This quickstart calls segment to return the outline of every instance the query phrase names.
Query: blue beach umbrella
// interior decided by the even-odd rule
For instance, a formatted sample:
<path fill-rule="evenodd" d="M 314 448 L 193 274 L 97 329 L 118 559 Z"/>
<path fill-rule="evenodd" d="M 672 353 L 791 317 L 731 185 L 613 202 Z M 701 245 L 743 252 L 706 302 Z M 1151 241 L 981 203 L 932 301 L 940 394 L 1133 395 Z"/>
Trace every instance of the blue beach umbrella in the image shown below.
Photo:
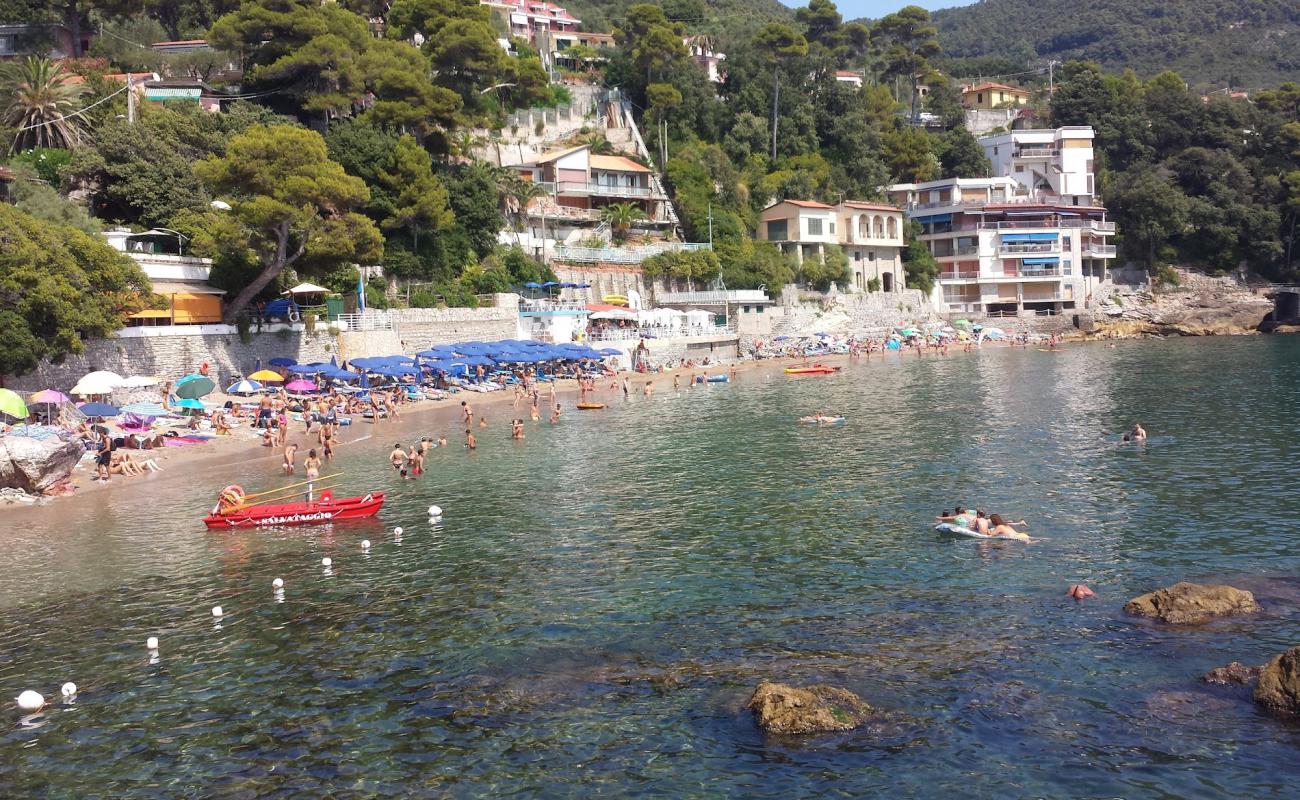
<path fill-rule="evenodd" d="M 120 412 L 119 408 L 106 403 L 96 402 L 85 403 L 78 407 L 81 412 L 88 417 L 112 417 L 117 416 Z"/>
<path fill-rule="evenodd" d="M 296 359 L 285 357 L 277 357 L 269 360 L 269 364 L 273 366 L 286 367 L 292 366 L 296 364 Z"/>
<path fill-rule="evenodd" d="M 177 407 L 189 410 L 204 410 L 205 408 L 202 402 L 196 398 L 182 398 L 176 403 Z"/>
<path fill-rule="evenodd" d="M 175 395 L 180 398 L 200 398 L 212 392 L 216 387 L 215 381 L 205 375 L 197 374 L 191 374 L 182 377 L 176 381 L 174 389 Z"/>
<path fill-rule="evenodd" d="M 599 351 L 600 355 L 605 356 L 615 356 L 622 355 L 622 351 L 614 348 L 604 348 Z"/>

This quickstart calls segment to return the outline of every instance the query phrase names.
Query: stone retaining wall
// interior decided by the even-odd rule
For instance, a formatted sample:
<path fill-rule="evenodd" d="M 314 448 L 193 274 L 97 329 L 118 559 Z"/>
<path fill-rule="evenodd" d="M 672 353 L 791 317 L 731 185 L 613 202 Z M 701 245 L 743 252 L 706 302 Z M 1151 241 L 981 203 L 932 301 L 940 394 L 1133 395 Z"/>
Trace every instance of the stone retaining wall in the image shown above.
<path fill-rule="evenodd" d="M 335 341 L 321 327 L 313 337 L 300 330 L 283 329 L 252 334 L 247 345 L 230 326 L 193 326 L 210 332 L 197 331 L 188 335 L 136 335 L 88 341 L 84 353 L 69 356 L 60 364 L 43 363 L 37 370 L 23 377 L 6 379 L 6 387 L 22 392 L 51 388 L 67 390 L 82 376 L 92 371 L 107 370 L 123 375 L 156 375 L 169 380 L 198 370 L 204 362 L 209 364 L 209 373 L 223 387 L 234 380 L 234 376 L 250 374 L 259 358 L 264 366 L 272 357 L 290 357 L 302 362 L 328 361 L 335 352 Z"/>
<path fill-rule="evenodd" d="M 513 294 L 514 302 L 505 301 L 504 306 L 488 308 L 406 309 L 389 312 L 394 321 L 401 351 L 409 355 L 427 349 L 432 345 L 468 341 L 492 341 L 516 337 L 518 325 L 518 300 Z M 386 353 L 373 353 L 380 356 Z"/>

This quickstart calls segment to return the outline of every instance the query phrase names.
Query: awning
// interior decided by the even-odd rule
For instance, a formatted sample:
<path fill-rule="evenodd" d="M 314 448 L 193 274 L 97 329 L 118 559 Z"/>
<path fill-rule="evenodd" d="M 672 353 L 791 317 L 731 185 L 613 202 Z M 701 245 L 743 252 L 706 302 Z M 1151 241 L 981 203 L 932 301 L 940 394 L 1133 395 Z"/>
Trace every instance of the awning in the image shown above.
<path fill-rule="evenodd" d="M 301 283 L 282 293 L 282 295 L 301 294 L 330 293 L 330 289 L 309 283 Z"/>
<path fill-rule="evenodd" d="M 1027 258 L 1022 260 L 1022 264 L 1026 266 L 1035 265 L 1058 265 L 1060 260 L 1059 257 L 1043 257 L 1041 258 Z"/>
<path fill-rule="evenodd" d="M 926 215 L 914 217 L 915 220 L 924 224 L 927 223 L 938 223 L 951 222 L 953 214 L 949 213 L 948 214 Z"/>
<path fill-rule="evenodd" d="M 1031 233 L 1001 234 L 1000 238 L 1002 243 L 1033 242 L 1055 242 L 1058 238 L 1058 234 L 1054 232 L 1050 233 Z"/>
<path fill-rule="evenodd" d="M 208 295 L 226 295 L 226 291 L 201 283 L 195 283 L 160 281 L 152 281 L 153 292 L 157 294 L 185 294 Z"/>

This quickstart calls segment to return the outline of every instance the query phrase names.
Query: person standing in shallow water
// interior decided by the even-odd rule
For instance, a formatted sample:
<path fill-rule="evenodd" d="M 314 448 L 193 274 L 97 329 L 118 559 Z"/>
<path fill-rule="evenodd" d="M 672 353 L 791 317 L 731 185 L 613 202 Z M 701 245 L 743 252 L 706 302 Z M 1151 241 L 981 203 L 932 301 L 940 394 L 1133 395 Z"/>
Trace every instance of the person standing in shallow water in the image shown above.
<path fill-rule="evenodd" d="M 467 428 L 465 432 L 466 439 L 465 444 L 468 451 L 472 452 L 476 450 L 476 439 L 471 429 Z"/>

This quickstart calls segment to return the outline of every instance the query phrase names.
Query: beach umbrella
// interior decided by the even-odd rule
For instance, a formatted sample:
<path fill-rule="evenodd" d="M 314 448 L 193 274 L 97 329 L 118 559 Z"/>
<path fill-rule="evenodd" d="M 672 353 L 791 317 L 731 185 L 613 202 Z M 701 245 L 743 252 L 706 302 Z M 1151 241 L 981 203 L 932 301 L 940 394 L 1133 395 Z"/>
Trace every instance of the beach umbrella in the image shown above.
<path fill-rule="evenodd" d="M 284 388 L 290 392 L 307 392 L 314 391 L 318 388 L 314 382 L 300 379 L 288 383 Z"/>
<path fill-rule="evenodd" d="M 197 399 L 211 393 L 216 387 L 216 383 L 210 377 L 196 373 L 183 376 L 175 382 L 174 393 L 177 397 Z"/>
<path fill-rule="evenodd" d="M 62 393 L 51 389 L 47 389 L 32 394 L 28 399 L 28 403 L 34 405 L 56 405 L 66 402 L 70 402 L 70 398 Z"/>
<path fill-rule="evenodd" d="M 83 376 L 71 390 L 69 394 L 81 396 L 109 394 L 117 386 L 122 382 L 123 378 L 115 373 L 107 371 L 96 371 Z"/>
<path fill-rule="evenodd" d="M 535 281 L 525 282 L 524 287 L 530 289 L 536 289 L 541 288 L 541 284 Z"/>
<path fill-rule="evenodd" d="M 246 379 L 235 383 L 225 389 L 227 394 L 252 394 L 263 389 L 262 383 Z"/>
<path fill-rule="evenodd" d="M 0 412 L 9 416 L 17 418 L 26 418 L 29 413 L 27 406 L 21 397 L 15 391 L 0 388 Z"/>
<path fill-rule="evenodd" d="M 177 407 L 188 410 L 197 410 L 202 411 L 206 408 L 198 398 L 183 398 L 176 403 Z"/>
<path fill-rule="evenodd" d="M 248 376 L 248 379 L 265 382 L 283 382 L 284 378 L 274 371 L 268 370 L 259 370 Z"/>
<path fill-rule="evenodd" d="M 288 367 L 296 364 L 297 362 L 295 358 L 281 357 L 269 359 L 268 364 L 272 366 Z"/>
<path fill-rule="evenodd" d="M 105 403 L 91 402 L 81 404 L 78 408 L 86 417 L 112 417 L 116 416 L 120 413 L 120 409 L 115 406 Z"/>
<path fill-rule="evenodd" d="M 623 354 L 622 351 L 615 348 L 604 348 L 598 352 L 603 356 L 618 356 Z"/>
<path fill-rule="evenodd" d="M 155 376 L 137 376 L 128 377 L 124 379 L 118 384 L 117 388 L 144 388 L 161 384 L 162 380 Z"/>

